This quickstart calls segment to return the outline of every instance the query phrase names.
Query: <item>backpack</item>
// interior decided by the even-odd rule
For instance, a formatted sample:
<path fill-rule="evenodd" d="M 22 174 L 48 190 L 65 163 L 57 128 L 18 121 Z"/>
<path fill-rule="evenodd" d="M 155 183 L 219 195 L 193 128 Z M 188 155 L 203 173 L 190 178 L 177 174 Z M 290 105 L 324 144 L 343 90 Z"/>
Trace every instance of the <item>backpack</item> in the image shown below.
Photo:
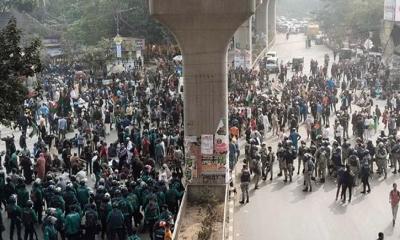
<path fill-rule="evenodd" d="M 241 177 L 240 176 L 241 182 L 250 182 L 250 172 L 248 171 L 243 171 Z"/>
<path fill-rule="evenodd" d="M 26 226 L 31 225 L 33 224 L 33 220 L 32 211 L 31 213 L 30 209 L 24 209 L 22 215 L 22 220 L 23 222 Z"/>
<path fill-rule="evenodd" d="M 86 210 L 85 216 L 86 220 L 85 222 L 85 226 L 86 228 L 95 229 L 97 226 L 97 219 L 96 212 L 95 212 L 92 210 L 88 210 L 87 212 Z"/>
<path fill-rule="evenodd" d="M 110 214 L 109 222 L 108 225 L 110 225 L 111 229 L 115 229 L 122 228 L 124 225 L 124 218 L 122 212 L 119 210 L 113 209 Z"/>

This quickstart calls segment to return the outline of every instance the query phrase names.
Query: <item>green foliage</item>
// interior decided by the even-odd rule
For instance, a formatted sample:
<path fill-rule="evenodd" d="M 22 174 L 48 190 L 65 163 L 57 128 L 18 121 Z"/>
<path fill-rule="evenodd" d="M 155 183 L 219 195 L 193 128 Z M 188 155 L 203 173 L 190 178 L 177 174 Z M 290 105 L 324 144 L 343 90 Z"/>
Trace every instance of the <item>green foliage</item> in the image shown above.
<path fill-rule="evenodd" d="M 0 67 L 0 89 L 2 90 L 2 94 L 0 94 L 0 124 L 8 125 L 17 118 L 21 106 L 27 95 L 27 90 L 23 83 L 23 77 L 33 76 L 36 73 L 41 71 L 40 52 L 40 41 L 36 39 L 31 42 L 27 47 L 20 47 L 21 35 L 21 31 L 17 28 L 16 21 L 13 17 L 4 29 L 1 30 L 0 35 L 0 62 L 2 63 Z"/>
<path fill-rule="evenodd" d="M 12 8 L 14 8 L 18 10 L 18 11 L 22 11 L 30 13 L 31 12 L 37 7 L 37 0 L 0 0 L 0 11 L 3 12 L 7 11 Z"/>
<path fill-rule="evenodd" d="M 370 32 L 378 32 L 381 26 L 381 22 L 383 18 L 383 1 L 371 0 L 323 0 L 323 7 L 319 10 L 317 18 L 321 23 L 323 29 L 331 36 L 338 40 L 344 40 L 347 34 L 357 38 L 367 38 Z"/>
<path fill-rule="evenodd" d="M 155 43 L 161 43 L 172 38 L 166 32 L 164 28 L 150 17 L 149 13 L 147 0 L 71 0 L 67 1 L 63 0 L 49 0 L 48 12 L 51 17 L 55 19 L 61 24 L 65 25 L 65 38 L 70 41 L 83 45 L 96 45 L 100 39 L 105 38 L 111 39 L 117 35 L 117 20 L 119 24 L 120 35 L 126 37 L 137 37 L 146 38 L 146 42 Z"/>

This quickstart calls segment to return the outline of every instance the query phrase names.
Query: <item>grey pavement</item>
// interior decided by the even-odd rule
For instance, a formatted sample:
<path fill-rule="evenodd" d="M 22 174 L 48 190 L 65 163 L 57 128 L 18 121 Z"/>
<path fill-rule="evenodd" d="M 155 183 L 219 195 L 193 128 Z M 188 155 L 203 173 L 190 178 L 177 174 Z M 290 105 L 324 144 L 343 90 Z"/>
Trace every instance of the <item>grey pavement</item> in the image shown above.
<path fill-rule="evenodd" d="M 380 178 L 375 173 L 370 181 L 372 190 L 370 194 L 364 195 L 359 192 L 363 191 L 360 186 L 354 188 L 352 202 L 344 204 L 335 201 L 336 189 L 334 179 L 328 178 L 326 183 L 313 185 L 313 193 L 303 193 L 303 176 L 294 174 L 293 183 L 285 184 L 282 177 L 277 178 L 275 172 L 273 181 L 262 182 L 258 190 L 254 190 L 254 184 L 251 185 L 250 198 L 250 204 L 238 205 L 240 194 L 240 188 L 238 182 L 236 186 L 238 193 L 236 197 L 234 219 L 234 240 L 243 240 L 274 239 L 281 240 L 304 239 L 310 240 L 365 239 L 376 239 L 379 231 L 385 232 L 385 239 L 400 239 L 400 231 L 397 226 L 392 227 L 392 218 L 388 195 L 393 183 L 399 181 L 400 175 L 394 175 L 390 169 L 387 179 Z M 286 62 L 293 57 L 305 57 L 305 70 L 308 74 L 310 58 L 316 59 L 322 64 L 325 53 L 329 53 L 332 59 L 332 51 L 323 46 L 317 46 L 313 45 L 311 49 L 305 49 L 305 40 L 303 35 L 291 35 L 287 42 L 284 35 L 277 35 L 277 40 L 274 48 L 278 53 L 278 57 Z M 267 146 L 272 146 L 276 151 L 277 138 L 269 135 L 266 140 Z M 302 136 L 306 136 L 304 126 L 301 126 L 299 131 Z M 384 101 L 376 101 L 382 110 L 385 105 Z M 273 169 L 278 170 L 277 162 Z"/>

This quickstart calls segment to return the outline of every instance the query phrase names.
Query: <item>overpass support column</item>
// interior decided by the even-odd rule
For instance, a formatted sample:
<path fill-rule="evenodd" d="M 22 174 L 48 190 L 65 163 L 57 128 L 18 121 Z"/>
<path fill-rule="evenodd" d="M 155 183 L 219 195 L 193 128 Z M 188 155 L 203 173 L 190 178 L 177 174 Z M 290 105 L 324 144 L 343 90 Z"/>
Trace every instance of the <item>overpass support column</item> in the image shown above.
<path fill-rule="evenodd" d="M 268 9 L 268 35 L 269 41 L 270 41 L 275 38 L 276 34 L 276 1 L 278 0 L 269 0 Z"/>
<path fill-rule="evenodd" d="M 255 16 L 255 20 L 256 28 L 255 26 L 256 32 L 256 38 L 258 41 L 256 44 L 263 48 L 268 46 L 268 0 L 263 0 L 257 8 L 256 11 Z"/>
<path fill-rule="evenodd" d="M 234 35 L 235 57 L 235 66 L 238 67 L 240 66 L 246 68 L 250 68 L 252 63 L 252 19 L 248 18 L 237 30 Z"/>
<path fill-rule="evenodd" d="M 227 46 L 237 28 L 254 13 L 255 7 L 254 0 L 149 0 L 150 14 L 169 29 L 175 37 L 180 47 L 183 58 L 184 98 L 184 128 L 186 140 L 192 144 L 185 149 L 193 154 L 193 180 L 201 178 L 205 175 L 220 175 L 224 184 L 227 162 L 227 146 L 223 145 L 228 143 L 228 110 L 227 57 Z M 218 136 L 222 141 L 214 141 Z M 203 135 L 209 135 L 203 139 Z M 219 155 L 215 156 L 216 151 Z"/>

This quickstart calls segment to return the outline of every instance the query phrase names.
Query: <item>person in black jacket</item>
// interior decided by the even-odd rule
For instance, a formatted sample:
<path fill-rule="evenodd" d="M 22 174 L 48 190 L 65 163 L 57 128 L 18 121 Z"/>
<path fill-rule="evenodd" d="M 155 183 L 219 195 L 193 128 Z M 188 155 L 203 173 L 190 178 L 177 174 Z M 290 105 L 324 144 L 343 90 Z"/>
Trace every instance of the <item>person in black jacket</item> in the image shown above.
<path fill-rule="evenodd" d="M 250 182 L 250 172 L 248 169 L 248 168 L 247 164 L 244 164 L 242 169 L 240 178 L 241 182 L 242 198 L 242 199 L 240 202 L 240 204 L 243 204 L 246 196 L 246 203 L 250 202 L 249 201 L 249 191 L 248 193 Z"/>
<path fill-rule="evenodd" d="M 347 202 L 346 201 L 346 194 L 347 188 L 349 191 L 349 198 L 348 202 L 351 202 L 352 193 L 352 189 L 354 184 L 354 174 L 351 172 L 350 167 L 349 165 L 346 165 L 346 170 L 343 174 L 343 190 L 342 188 L 343 203 Z"/>

